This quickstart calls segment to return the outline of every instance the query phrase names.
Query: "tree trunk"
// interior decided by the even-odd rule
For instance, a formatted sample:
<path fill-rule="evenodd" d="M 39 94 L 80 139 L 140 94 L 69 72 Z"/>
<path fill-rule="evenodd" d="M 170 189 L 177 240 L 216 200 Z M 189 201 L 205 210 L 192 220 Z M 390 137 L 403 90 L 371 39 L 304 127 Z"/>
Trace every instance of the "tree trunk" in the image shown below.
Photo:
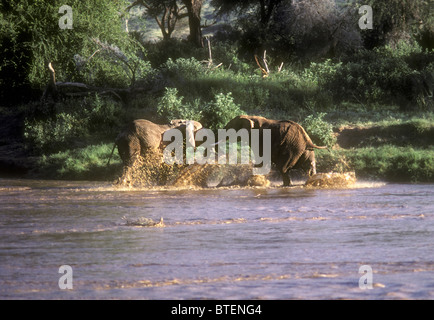
<path fill-rule="evenodd" d="M 188 11 L 190 33 L 188 38 L 190 42 L 194 44 L 198 47 L 204 47 L 202 36 L 201 25 L 201 9 L 203 0 L 182 0 Z"/>
<path fill-rule="evenodd" d="M 266 26 L 269 22 L 275 8 L 281 1 L 282 0 L 259 0 L 260 6 L 260 22 L 262 26 Z"/>

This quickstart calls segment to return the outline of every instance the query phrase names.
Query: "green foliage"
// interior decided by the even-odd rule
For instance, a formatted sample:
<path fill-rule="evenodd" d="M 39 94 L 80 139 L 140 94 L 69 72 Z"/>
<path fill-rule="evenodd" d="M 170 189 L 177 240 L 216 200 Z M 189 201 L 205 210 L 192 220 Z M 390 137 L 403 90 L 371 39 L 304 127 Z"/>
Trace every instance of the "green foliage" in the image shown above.
<path fill-rule="evenodd" d="M 165 88 L 165 93 L 158 103 L 157 108 L 157 113 L 167 122 L 173 119 L 180 119 L 199 120 L 201 115 L 198 103 L 189 104 L 183 102 L 183 97 L 178 97 L 178 90 L 175 88 Z"/>
<path fill-rule="evenodd" d="M 426 149 L 416 149 L 404 147 L 398 147 L 389 145 L 385 145 L 380 147 L 372 147 L 344 150 L 344 149 L 328 151 L 324 150 L 319 150 L 316 152 L 317 168 L 319 172 L 339 171 L 355 171 L 357 179 L 362 180 L 380 180 L 394 182 L 432 182 L 434 178 L 434 151 L 432 148 Z"/>
<path fill-rule="evenodd" d="M 317 145 L 325 145 L 331 148 L 336 142 L 336 138 L 333 133 L 333 128 L 331 124 L 327 122 L 323 119 L 326 113 L 320 113 L 315 116 L 314 115 L 310 115 L 304 120 L 302 124 L 306 131 L 309 135 L 313 142 Z"/>
<path fill-rule="evenodd" d="M 35 110 L 27 115 L 24 122 L 24 137 L 26 142 L 27 148 L 41 154 L 62 150 L 83 144 L 86 139 L 99 139 L 102 134 L 104 138 L 115 135 L 117 129 L 120 125 L 121 104 L 108 99 L 104 99 L 97 95 L 86 99 L 71 99 L 54 105 L 56 112 L 54 116 L 43 114 L 48 110 Z"/>
<path fill-rule="evenodd" d="M 205 71 L 204 66 L 198 61 L 194 58 L 184 59 L 186 58 L 179 58 L 174 61 L 170 58 L 161 67 L 162 72 L 167 76 L 171 77 L 186 78 L 193 78 L 201 74 Z"/>
<path fill-rule="evenodd" d="M 113 144 L 104 144 L 90 145 L 86 147 L 58 152 L 50 155 L 44 155 L 39 159 L 38 168 L 32 174 L 37 177 L 41 176 L 46 178 L 57 179 L 67 179 L 84 180 L 88 179 L 101 180 L 114 180 L 121 171 L 122 165 L 121 160 L 116 151 L 112 156 L 110 165 L 108 168 L 107 163 L 110 156 Z"/>
<path fill-rule="evenodd" d="M 4 40 L 0 46 L 1 55 L 7 57 L 6 61 L 0 63 L 0 70 L 4 67 L 9 71 L 6 76 L 7 82 L 14 81 L 25 83 L 35 88 L 44 88 L 49 80 L 49 75 L 47 67 L 48 62 L 52 62 L 56 73 L 57 81 L 84 81 L 88 84 L 125 86 L 130 84 L 140 77 L 148 69 L 142 58 L 143 51 L 139 44 L 122 30 L 119 12 L 125 8 L 127 4 L 125 0 L 107 1 L 88 1 L 72 0 L 67 3 L 72 9 L 72 29 L 60 29 L 58 20 L 63 16 L 57 11 L 66 2 L 59 0 L 19 1 L 13 0 L 6 4 L 2 5 L 3 12 L 0 27 L 0 37 Z M 20 71 L 23 67 L 25 72 Z"/>
<path fill-rule="evenodd" d="M 156 43 L 146 43 L 147 58 L 151 64 L 155 68 L 159 68 L 170 59 L 173 61 L 177 61 L 180 58 L 187 59 L 194 58 L 199 61 L 207 56 L 206 49 L 202 48 L 197 48 L 186 42 L 181 40 L 173 39 L 167 39 L 169 40 L 160 41 Z"/>
<path fill-rule="evenodd" d="M 202 122 L 204 126 L 215 130 L 224 127 L 230 120 L 239 115 L 243 114 L 243 111 L 239 108 L 241 107 L 234 102 L 231 92 L 227 94 L 219 93 L 215 95 L 214 99 L 211 103 L 206 104 L 203 110 L 203 115 Z"/>
<path fill-rule="evenodd" d="M 239 106 L 234 101 L 231 93 L 226 94 L 220 93 L 216 94 L 211 102 L 202 102 L 201 100 L 197 99 L 191 102 L 183 102 L 184 98 L 178 96 L 178 92 L 176 88 L 166 88 L 165 94 L 160 100 L 157 106 L 157 113 L 168 122 L 172 119 L 187 119 L 199 121 L 207 128 L 215 129 L 222 128 L 234 117 L 243 113 Z"/>
<path fill-rule="evenodd" d="M 380 1 L 382 0 L 357 0 L 356 4 L 357 8 L 361 5 L 371 5 L 373 12 L 373 22 L 374 28 L 370 30 L 364 30 L 361 34 L 363 38 L 365 48 L 370 49 L 386 45 L 395 44 L 401 40 L 407 40 L 410 38 L 420 40 L 418 36 L 423 32 L 430 32 L 433 36 L 433 31 L 432 2 L 424 0 L 414 0 L 410 1 L 394 0 Z"/>
<path fill-rule="evenodd" d="M 321 63 L 312 62 L 309 67 L 304 70 L 301 75 L 301 78 L 318 86 L 323 86 L 330 81 L 335 77 L 338 71 L 342 66 L 342 62 L 334 63 L 330 58 Z"/>
<path fill-rule="evenodd" d="M 425 98 L 427 94 L 424 90 L 425 87 L 433 86 L 432 81 L 427 78 L 426 74 L 428 73 L 427 64 L 434 61 L 434 55 L 428 52 L 424 53 L 420 53 L 420 47 L 410 48 L 403 41 L 396 51 L 389 47 L 377 49 L 371 51 L 363 50 L 353 55 L 349 60 L 338 67 L 333 77 L 329 78 L 324 84 L 324 88 L 333 93 L 333 96 L 336 101 L 351 101 L 368 104 L 379 103 L 391 103 L 400 105 L 403 110 L 426 109 L 432 108 L 432 106 Z M 422 59 L 423 63 L 417 61 Z"/>
<path fill-rule="evenodd" d="M 384 146 L 379 148 L 368 148 L 358 149 L 355 153 L 346 152 L 347 156 L 350 160 L 350 164 L 356 167 L 358 171 L 362 173 L 366 177 L 378 179 L 385 179 L 389 181 L 394 181 L 398 182 L 405 181 L 419 182 L 432 181 L 434 170 L 434 150 L 416 150 L 412 148 L 403 148 L 391 146 Z"/>

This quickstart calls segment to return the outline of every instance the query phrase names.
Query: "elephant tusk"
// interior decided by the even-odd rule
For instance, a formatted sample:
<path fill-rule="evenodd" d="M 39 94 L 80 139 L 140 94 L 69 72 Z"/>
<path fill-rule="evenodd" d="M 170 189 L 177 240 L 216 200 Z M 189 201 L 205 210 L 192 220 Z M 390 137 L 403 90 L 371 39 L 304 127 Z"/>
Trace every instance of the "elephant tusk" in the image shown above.
<path fill-rule="evenodd" d="M 215 146 L 220 144 L 226 141 L 223 139 L 222 139 L 217 142 L 209 145 L 211 146 Z"/>

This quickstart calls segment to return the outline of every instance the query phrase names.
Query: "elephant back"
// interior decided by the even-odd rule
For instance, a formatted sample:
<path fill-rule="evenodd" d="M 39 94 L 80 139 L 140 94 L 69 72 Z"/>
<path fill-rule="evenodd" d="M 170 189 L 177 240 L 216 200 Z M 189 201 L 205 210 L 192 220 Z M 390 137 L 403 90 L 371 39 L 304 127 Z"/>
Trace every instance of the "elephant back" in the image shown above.
<path fill-rule="evenodd" d="M 315 148 L 325 148 L 323 147 L 319 147 L 314 144 L 309 136 L 303 127 L 299 124 L 295 122 L 290 120 L 285 120 L 287 121 L 282 121 L 281 130 L 281 134 L 286 136 L 285 140 L 292 143 L 297 145 L 301 149 L 306 150 L 312 150 Z"/>
<path fill-rule="evenodd" d="M 167 130 L 170 129 L 170 125 L 159 125 L 152 122 L 148 120 L 143 119 L 139 119 L 133 121 L 130 128 L 133 135 L 137 136 L 143 149 L 155 149 L 159 148 L 161 141 L 162 134 Z"/>

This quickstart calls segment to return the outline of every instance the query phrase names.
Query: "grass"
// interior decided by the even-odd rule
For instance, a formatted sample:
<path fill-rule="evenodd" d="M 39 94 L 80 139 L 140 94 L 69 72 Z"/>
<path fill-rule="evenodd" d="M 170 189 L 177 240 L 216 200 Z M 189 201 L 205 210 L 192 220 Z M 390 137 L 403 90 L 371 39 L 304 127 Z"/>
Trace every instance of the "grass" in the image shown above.
<path fill-rule="evenodd" d="M 385 145 L 380 147 L 373 147 L 333 150 L 329 152 L 322 150 L 316 152 L 318 167 L 318 171 L 322 172 L 335 171 L 355 171 L 358 179 L 377 180 L 392 182 L 434 182 L 434 148 L 422 149 L 418 149 L 389 145 Z"/>
<path fill-rule="evenodd" d="M 111 152 L 113 144 L 100 144 L 98 145 L 92 145 L 82 148 L 68 150 L 40 157 L 37 167 L 33 171 L 33 176 L 39 178 L 43 178 L 65 180 L 115 180 L 119 175 L 122 169 L 122 164 L 118 153 L 115 151 L 109 165 L 107 165 Z"/>
<path fill-rule="evenodd" d="M 407 123 L 412 123 L 422 129 L 427 128 L 434 125 L 434 113 L 430 111 L 420 111 L 404 112 L 400 111 L 398 106 L 394 105 L 381 105 L 377 104 L 368 106 L 358 103 L 351 103 L 345 102 L 338 105 L 332 110 L 328 111 L 325 119 L 331 123 L 336 127 L 345 126 L 363 127 L 376 126 L 386 126 L 397 125 Z"/>

